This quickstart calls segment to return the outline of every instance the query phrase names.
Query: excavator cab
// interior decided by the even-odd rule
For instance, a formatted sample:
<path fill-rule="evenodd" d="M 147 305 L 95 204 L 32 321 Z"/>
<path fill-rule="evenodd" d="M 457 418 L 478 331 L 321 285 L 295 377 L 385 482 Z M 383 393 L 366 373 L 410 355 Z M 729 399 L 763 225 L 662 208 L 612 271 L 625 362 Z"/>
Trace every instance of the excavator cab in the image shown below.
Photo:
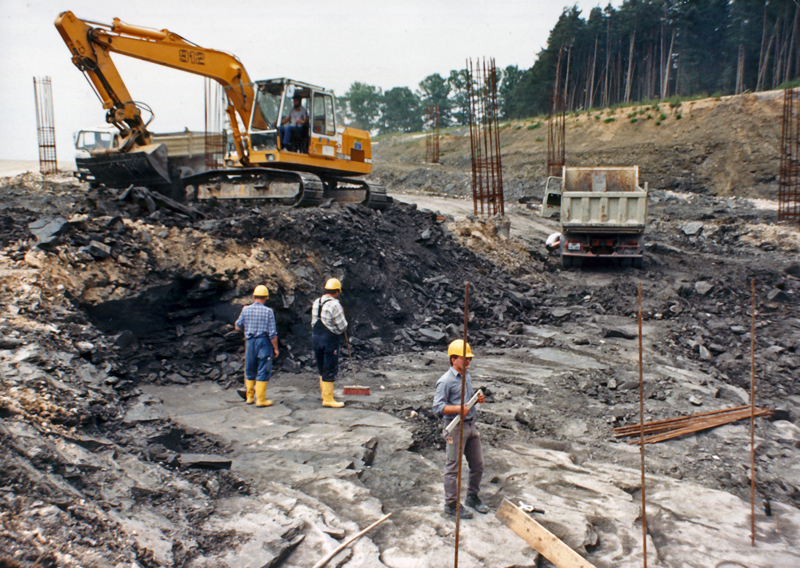
<path fill-rule="evenodd" d="M 279 151 L 310 154 L 312 139 L 316 139 L 312 154 L 331 155 L 330 151 L 325 149 L 319 139 L 323 137 L 334 137 L 336 133 L 334 102 L 334 95 L 318 87 L 297 81 L 282 78 L 263 81 L 259 81 L 254 84 L 256 97 L 250 128 L 251 152 Z M 309 116 L 308 122 L 300 129 L 293 129 L 285 144 L 282 143 L 279 128 L 292 111 L 294 97 L 301 97 L 302 104 Z M 278 154 L 272 154 L 274 158 L 266 157 L 267 161 L 278 161 Z M 250 159 L 254 162 L 261 162 L 257 159 Z"/>

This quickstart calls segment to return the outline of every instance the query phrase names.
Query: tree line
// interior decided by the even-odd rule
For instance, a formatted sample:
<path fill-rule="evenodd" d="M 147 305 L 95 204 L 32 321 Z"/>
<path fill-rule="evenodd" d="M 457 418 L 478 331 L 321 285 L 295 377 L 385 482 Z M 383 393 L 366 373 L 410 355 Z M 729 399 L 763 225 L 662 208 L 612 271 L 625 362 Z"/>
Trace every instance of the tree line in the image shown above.
<path fill-rule="evenodd" d="M 774 89 L 800 79 L 800 2 L 793 0 L 624 0 L 620 7 L 593 8 L 586 19 L 575 5 L 564 9 L 531 69 L 510 66 L 498 71 L 498 114 L 505 119 L 530 117 L 551 112 L 554 102 L 567 111 L 603 107 L 633 102 L 716 94 L 720 95 Z M 405 86 L 385 90 L 356 81 L 339 101 L 346 122 L 377 133 L 423 131 L 426 107 L 439 106 L 439 126 L 468 125 L 467 71 L 454 69 L 446 78 L 436 73 L 422 80 L 416 92 Z"/>

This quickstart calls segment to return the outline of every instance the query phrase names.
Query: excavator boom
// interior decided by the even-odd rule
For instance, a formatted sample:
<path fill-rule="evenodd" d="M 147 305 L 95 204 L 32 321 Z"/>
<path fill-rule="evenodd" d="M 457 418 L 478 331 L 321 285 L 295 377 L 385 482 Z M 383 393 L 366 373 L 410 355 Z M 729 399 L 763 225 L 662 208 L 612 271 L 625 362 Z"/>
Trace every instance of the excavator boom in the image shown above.
<path fill-rule="evenodd" d="M 254 100 L 252 82 L 240 61 L 234 55 L 198 46 L 167 30 L 157 30 L 125 24 L 116 17 L 111 25 L 90 22 L 79 19 L 69 10 L 56 17 L 55 26 L 72 54 L 72 61 L 88 78 L 108 111 L 107 121 L 121 129 L 123 137 L 122 153 L 131 149 L 136 145 L 149 145 L 150 137 L 138 106 L 133 100 L 110 54 L 116 53 L 214 79 L 222 85 L 229 100 L 228 112 L 236 146 L 240 156 L 247 156 L 246 148 L 242 141 L 240 124 L 248 124 Z"/>

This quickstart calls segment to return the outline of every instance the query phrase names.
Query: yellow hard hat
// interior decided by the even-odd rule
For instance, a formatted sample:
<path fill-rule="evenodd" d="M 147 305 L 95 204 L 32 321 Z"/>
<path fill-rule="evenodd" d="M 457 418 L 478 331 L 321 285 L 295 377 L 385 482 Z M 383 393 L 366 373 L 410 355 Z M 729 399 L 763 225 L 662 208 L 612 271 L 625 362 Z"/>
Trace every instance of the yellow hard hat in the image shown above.
<path fill-rule="evenodd" d="M 327 290 L 337 290 L 340 292 L 342 291 L 341 282 L 335 278 L 330 278 L 326 283 L 324 289 Z"/>
<path fill-rule="evenodd" d="M 267 287 L 263 285 L 257 285 L 253 293 L 253 296 L 258 297 L 262 297 L 269 298 L 269 293 Z"/>
<path fill-rule="evenodd" d="M 448 356 L 464 356 L 464 341 L 461 339 L 457 339 L 450 343 L 448 350 Z M 473 358 L 474 356 L 472 352 L 469 344 L 467 342 L 466 349 L 466 358 Z"/>

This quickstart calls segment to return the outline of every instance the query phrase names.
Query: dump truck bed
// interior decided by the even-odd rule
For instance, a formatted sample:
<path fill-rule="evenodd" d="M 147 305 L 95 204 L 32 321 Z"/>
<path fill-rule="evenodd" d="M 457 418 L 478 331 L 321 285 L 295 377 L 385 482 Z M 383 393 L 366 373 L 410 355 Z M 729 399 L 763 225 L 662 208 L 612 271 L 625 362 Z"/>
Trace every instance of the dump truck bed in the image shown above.
<path fill-rule="evenodd" d="M 603 232 L 644 232 L 647 210 L 647 189 L 638 185 L 638 166 L 627 167 L 569 168 L 564 169 L 561 202 L 561 219 L 562 231 L 588 230 L 596 233 Z"/>
<path fill-rule="evenodd" d="M 167 133 L 153 133 L 152 138 L 153 144 L 165 144 L 169 157 L 198 157 L 204 157 L 206 150 L 206 137 L 204 132 L 195 132 L 186 130 L 185 132 Z M 210 135 L 219 137 L 222 135 L 216 134 Z"/>

